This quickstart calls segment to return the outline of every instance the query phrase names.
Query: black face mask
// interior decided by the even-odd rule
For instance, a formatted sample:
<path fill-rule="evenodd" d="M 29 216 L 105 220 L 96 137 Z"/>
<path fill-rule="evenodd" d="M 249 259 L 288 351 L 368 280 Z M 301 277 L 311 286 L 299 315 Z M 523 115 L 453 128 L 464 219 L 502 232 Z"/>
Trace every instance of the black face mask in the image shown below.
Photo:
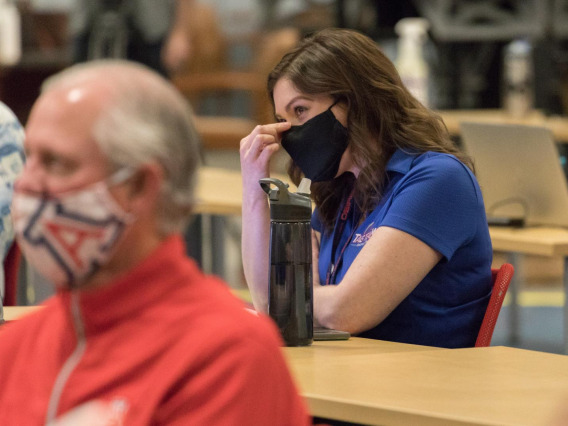
<path fill-rule="evenodd" d="M 348 145 L 348 131 L 334 116 L 331 110 L 335 103 L 324 112 L 315 116 L 300 126 L 293 126 L 282 135 L 282 145 L 307 178 L 314 182 L 328 181 L 334 179 L 338 171 L 341 158 Z"/>

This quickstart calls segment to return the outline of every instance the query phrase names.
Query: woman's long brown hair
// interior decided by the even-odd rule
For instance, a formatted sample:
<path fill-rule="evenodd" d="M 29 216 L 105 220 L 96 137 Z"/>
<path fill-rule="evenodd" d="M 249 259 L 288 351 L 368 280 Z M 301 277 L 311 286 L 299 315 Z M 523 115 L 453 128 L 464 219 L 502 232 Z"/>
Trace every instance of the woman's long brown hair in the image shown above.
<path fill-rule="evenodd" d="M 354 199 L 362 212 L 372 211 L 381 198 L 386 176 L 386 164 L 397 148 L 414 154 L 430 151 L 452 154 L 473 170 L 473 165 L 470 159 L 454 145 L 441 118 L 414 98 L 404 86 L 394 65 L 382 52 L 373 40 L 356 31 L 343 29 L 325 29 L 305 38 L 299 45 L 284 56 L 269 75 L 267 84 L 268 92 L 274 106 L 273 92 L 276 81 L 287 77 L 300 92 L 313 95 L 327 94 L 345 103 L 348 109 L 347 125 L 349 133 L 349 143 L 353 160 L 360 170 L 355 186 Z M 346 190 L 350 190 L 352 180 L 344 177 L 330 181 L 312 184 L 312 196 L 318 209 L 323 223 L 327 230 L 332 228 Z M 293 182 L 298 185 L 302 171 L 292 162 L 288 171 Z"/>

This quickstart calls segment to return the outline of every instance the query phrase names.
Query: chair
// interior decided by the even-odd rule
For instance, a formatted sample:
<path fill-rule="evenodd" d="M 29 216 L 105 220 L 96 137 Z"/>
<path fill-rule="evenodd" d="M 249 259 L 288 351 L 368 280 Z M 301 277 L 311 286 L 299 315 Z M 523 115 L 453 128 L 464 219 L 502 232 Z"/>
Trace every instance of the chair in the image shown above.
<path fill-rule="evenodd" d="M 246 94 L 250 101 L 250 111 L 244 116 L 253 122 L 262 124 L 274 121 L 273 116 L 272 106 L 267 94 L 266 85 L 267 76 L 274 65 L 278 63 L 282 56 L 300 40 L 300 34 L 298 30 L 291 28 L 284 28 L 258 34 L 250 40 L 250 45 L 253 52 L 253 57 L 251 65 L 244 69 L 232 69 L 222 65 L 217 67 L 213 66 L 209 69 L 202 65 L 205 61 L 201 61 L 198 57 L 194 58 L 195 66 L 172 76 L 172 82 L 189 101 L 194 108 L 197 115 L 203 114 L 200 107 L 207 105 L 207 100 L 217 99 L 217 114 L 229 116 L 231 100 L 235 94 Z M 220 52 L 227 51 L 228 47 L 219 50 Z"/>
<path fill-rule="evenodd" d="M 4 260 L 3 264 L 4 270 L 5 288 L 3 306 L 13 306 L 17 304 L 17 292 L 19 269 L 21 257 L 21 253 L 16 242 L 14 242 L 10 248 Z"/>
<path fill-rule="evenodd" d="M 492 269 L 493 290 L 481 325 L 475 345 L 475 347 L 486 347 L 490 345 L 492 337 L 503 302 L 508 288 L 514 273 L 514 266 L 508 263 L 504 263 L 499 269 Z"/>
<path fill-rule="evenodd" d="M 195 2 L 188 24 L 192 46 L 192 56 L 187 66 L 171 77 L 173 84 L 188 100 L 192 106 L 196 115 L 196 125 L 206 151 L 224 149 L 238 150 L 240 140 L 250 132 L 255 125 L 274 121 L 272 107 L 266 91 L 266 81 L 269 72 L 285 53 L 300 40 L 300 32 L 294 28 L 283 28 L 255 33 L 243 39 L 231 40 L 222 32 L 222 25 L 213 6 Z M 240 45 L 251 53 L 250 64 L 244 67 L 236 67 L 230 64 L 229 53 Z M 237 100 L 238 106 L 233 102 Z"/>

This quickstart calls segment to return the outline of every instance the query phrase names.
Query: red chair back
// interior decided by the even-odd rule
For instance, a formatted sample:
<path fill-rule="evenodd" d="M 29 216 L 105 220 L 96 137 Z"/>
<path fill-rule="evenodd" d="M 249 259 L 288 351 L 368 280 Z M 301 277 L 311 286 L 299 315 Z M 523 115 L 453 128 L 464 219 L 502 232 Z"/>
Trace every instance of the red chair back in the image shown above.
<path fill-rule="evenodd" d="M 18 278 L 21 255 L 18 245 L 14 241 L 4 260 L 4 270 L 5 288 L 3 306 L 12 306 L 16 305 L 17 299 Z"/>
<path fill-rule="evenodd" d="M 514 273 L 514 268 L 510 263 L 505 263 L 498 269 L 492 269 L 493 289 L 487 308 L 475 345 L 475 347 L 486 347 L 490 345 L 492 337 L 497 321 L 506 293 Z"/>

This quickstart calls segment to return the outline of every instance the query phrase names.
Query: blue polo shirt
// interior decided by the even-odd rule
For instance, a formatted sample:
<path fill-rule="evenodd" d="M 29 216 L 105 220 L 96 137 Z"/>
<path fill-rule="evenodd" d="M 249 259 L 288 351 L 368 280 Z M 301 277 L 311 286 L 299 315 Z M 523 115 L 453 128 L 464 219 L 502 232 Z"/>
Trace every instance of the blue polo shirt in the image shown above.
<path fill-rule="evenodd" d="M 398 229 L 414 236 L 442 254 L 442 259 L 388 317 L 375 327 L 360 334 L 361 337 L 424 345 L 453 348 L 474 346 L 477 335 L 490 297 L 492 285 L 491 278 L 492 249 L 481 191 L 475 177 L 467 167 L 452 155 L 430 152 L 414 155 L 397 150 L 387 164 L 387 180 L 380 203 L 353 232 L 360 214 L 356 209 L 350 209 L 335 256 L 346 246 L 341 260 L 336 266 L 336 275 L 333 284 L 340 283 L 351 264 L 377 228 L 386 226 Z M 331 261 L 334 234 L 338 231 L 338 226 L 331 232 L 324 232 L 316 208 L 312 218 L 312 228 L 322 233 L 319 257 L 319 274 L 324 281 Z M 380 275 L 375 285 L 381 285 Z M 351 235 L 350 243 L 345 246 Z"/>

